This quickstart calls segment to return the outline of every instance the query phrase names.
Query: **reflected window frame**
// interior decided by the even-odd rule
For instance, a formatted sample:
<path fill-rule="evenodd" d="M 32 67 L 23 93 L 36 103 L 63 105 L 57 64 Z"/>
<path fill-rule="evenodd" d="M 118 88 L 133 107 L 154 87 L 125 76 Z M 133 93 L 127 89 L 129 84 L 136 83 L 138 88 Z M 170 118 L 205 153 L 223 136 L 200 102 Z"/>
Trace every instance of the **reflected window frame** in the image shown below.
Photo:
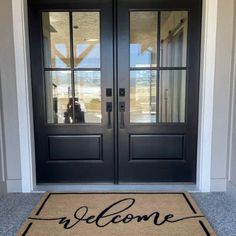
<path fill-rule="evenodd" d="M 186 86 L 185 88 L 185 92 L 184 96 L 185 98 L 184 102 L 185 110 L 184 117 L 184 121 L 176 122 L 160 122 L 159 112 L 160 100 L 160 93 L 159 82 L 161 75 L 162 70 L 172 69 L 170 70 L 175 69 L 181 71 L 185 71 L 186 77 L 185 75 L 186 85 L 187 86 L 188 76 L 188 72 L 189 46 L 188 48 L 189 42 L 189 11 L 187 10 L 169 10 L 167 11 L 163 10 L 149 10 L 157 12 L 158 16 L 157 42 L 157 66 L 151 67 L 153 66 L 141 67 L 143 66 L 137 67 L 133 67 L 131 63 L 131 58 L 130 60 L 129 69 L 130 73 L 133 70 L 156 70 L 157 74 L 156 91 L 156 120 L 155 124 L 158 125 L 165 125 L 182 124 L 186 123 L 187 107 L 187 88 Z M 185 55 L 185 59 L 184 57 L 185 62 L 183 65 L 181 62 L 181 66 L 177 65 L 169 66 L 162 66 L 161 49 L 161 14 L 164 12 L 169 12 L 173 13 L 186 14 L 187 16 L 185 20 L 185 21 L 179 23 L 183 24 L 185 23 L 187 24 L 183 27 L 186 27 L 187 31 L 186 36 Z M 133 125 L 154 124 L 149 122 L 132 122 L 131 117 L 131 84 L 129 84 L 130 88 L 128 89 L 130 90 L 129 97 L 129 121 L 130 125 Z M 129 15 L 133 12 L 147 12 L 144 10 L 130 10 Z M 129 42 L 129 56 L 131 57 L 130 43 L 130 39 Z M 129 29 L 129 34 L 131 34 L 131 29 Z M 131 81 L 131 76 L 128 77 L 130 77 L 129 81 Z"/>
<path fill-rule="evenodd" d="M 159 48 L 160 52 L 160 57 L 159 55 L 160 61 L 160 67 L 163 68 L 170 68 L 175 67 L 184 68 L 188 67 L 188 55 L 189 35 L 189 11 L 187 10 L 178 10 L 180 11 L 172 10 L 168 10 L 164 11 L 159 11 L 160 17 L 159 15 L 160 25 L 160 37 L 159 35 L 160 44 Z M 183 35 L 182 54 L 183 54 L 181 63 L 176 65 L 174 60 L 174 63 L 173 60 L 169 61 L 164 61 L 164 59 L 168 60 L 168 57 L 164 54 L 163 43 L 164 40 L 170 40 L 170 36 L 172 40 L 175 39 L 178 34 L 181 30 L 183 31 Z M 174 28 L 168 29 L 165 36 L 166 36 L 163 40 L 162 37 L 162 32 L 163 34 L 162 28 L 163 30 L 162 23 L 162 14 L 168 14 L 167 13 L 172 14 L 170 13 L 174 13 L 183 14 L 179 16 L 179 23 L 175 22 Z M 168 45 L 167 52 L 165 53 L 169 53 L 173 52 L 173 45 Z"/>
<path fill-rule="evenodd" d="M 69 69 L 72 67 L 71 62 L 71 56 L 72 58 L 71 51 L 70 31 L 70 12 L 65 11 L 42 11 L 41 14 L 41 28 L 42 34 L 41 32 L 42 37 L 43 51 L 43 64 L 44 68 L 51 69 L 61 68 L 65 69 Z M 53 63 L 52 58 L 52 52 L 53 50 L 57 50 L 54 44 L 54 49 L 51 48 L 51 34 L 55 32 L 56 33 L 57 32 L 55 28 L 51 25 L 50 18 L 50 14 L 63 14 L 66 16 L 67 14 L 68 25 L 66 26 L 68 33 L 67 38 L 66 40 L 68 44 L 68 48 L 67 53 L 68 53 L 68 57 L 66 57 L 68 60 L 69 65 L 67 66 L 59 66 L 61 67 L 56 66 L 56 56 Z M 45 20 L 44 15 L 45 15 L 48 14 L 49 26 L 49 40 L 50 48 L 46 47 L 45 39 L 44 34 L 44 29 L 45 31 L 44 24 Z M 47 57 L 45 50 L 46 51 L 50 51 L 50 57 Z M 59 52 L 60 53 L 64 56 L 63 53 Z M 61 43 L 60 46 L 62 45 Z"/>
<path fill-rule="evenodd" d="M 44 96 L 45 116 L 44 121 L 46 125 L 100 125 L 103 123 L 102 116 L 99 122 L 90 122 L 86 123 L 84 118 L 79 122 L 75 122 L 75 112 L 76 108 L 75 104 L 76 102 L 75 91 L 75 77 L 74 72 L 84 71 L 84 68 L 76 68 L 74 65 L 74 61 L 75 55 L 74 50 L 73 20 L 73 14 L 78 13 L 85 13 L 83 12 L 92 13 L 96 13 L 100 16 L 98 16 L 99 24 L 98 22 L 99 28 L 99 66 L 100 67 L 92 68 L 89 67 L 85 69 L 96 72 L 98 71 L 102 74 L 101 63 L 101 43 L 102 45 L 101 38 L 101 12 L 92 10 L 90 11 L 75 11 L 71 10 L 65 11 L 49 10 L 51 11 L 43 10 L 41 13 L 41 34 L 42 40 L 43 58 L 42 56 L 43 63 L 42 63 L 44 71 L 44 89 L 45 93 Z M 51 14 L 50 13 L 64 13 L 69 15 L 68 19 L 69 29 L 69 41 L 70 51 L 69 49 L 70 55 L 70 67 L 50 67 L 45 64 L 45 43 L 43 39 L 43 32 L 44 28 L 43 23 L 43 13 Z M 71 76 L 70 80 L 71 84 L 72 96 L 69 100 L 71 100 L 73 109 L 72 109 L 72 117 L 68 115 L 68 121 L 61 123 L 56 122 L 56 118 L 52 123 L 47 114 L 51 111 L 48 111 L 48 94 L 46 86 L 47 86 L 46 81 L 45 83 L 46 77 L 46 73 L 59 72 L 61 71 L 71 72 Z M 102 82 L 101 80 L 102 76 L 100 76 L 100 91 L 102 91 L 101 86 Z M 50 100 L 55 99 L 53 95 Z M 100 110 L 102 115 L 102 104 Z M 101 99 L 102 101 L 102 95 L 100 92 Z M 53 90 L 49 93 L 53 94 Z M 71 121 L 72 118 L 72 123 Z"/>
<path fill-rule="evenodd" d="M 158 42 L 159 28 L 158 23 L 159 19 L 159 15 L 158 11 L 152 10 L 145 11 L 134 10 L 130 10 L 129 13 L 129 64 L 130 68 L 153 68 L 157 67 L 159 62 L 157 61 L 159 60 L 158 55 L 159 48 L 158 47 Z M 146 64 L 140 64 L 139 66 L 135 65 L 134 60 L 132 60 L 132 56 L 133 54 L 131 52 L 132 46 L 130 45 L 135 45 L 131 43 L 132 32 L 132 15 L 139 14 L 141 13 L 155 13 L 156 16 L 155 25 L 156 28 L 154 30 L 155 35 L 154 54 L 154 62 L 152 63 L 151 58 L 150 63 Z M 146 51 L 148 51 L 147 49 Z"/>
<path fill-rule="evenodd" d="M 73 52 L 73 64 L 75 69 L 86 69 L 90 70 L 95 69 L 101 69 L 101 49 L 102 45 L 101 30 L 101 12 L 99 11 L 73 11 L 72 14 L 72 24 L 73 46 L 72 44 Z M 97 30 L 99 35 L 98 36 L 100 37 L 97 37 L 98 41 L 98 45 L 97 45 L 99 53 L 98 52 L 98 57 L 95 59 L 98 59 L 98 61 L 97 65 L 89 66 L 82 66 L 76 65 L 75 61 L 76 57 L 75 38 L 75 33 L 74 35 L 75 30 L 79 30 L 79 26 L 78 28 L 74 28 L 78 25 L 75 25 L 74 17 L 73 15 L 77 13 L 86 13 L 97 14 L 98 25 L 98 29 Z M 94 38 L 89 39 L 85 39 L 88 40 L 88 45 L 89 43 L 89 40 L 93 40 L 91 41 L 92 43 L 96 39 Z M 88 50 L 88 48 L 87 47 L 84 51 Z M 91 43 L 90 43 L 91 46 L 93 44 Z M 77 46 L 78 48 L 78 43 Z"/>

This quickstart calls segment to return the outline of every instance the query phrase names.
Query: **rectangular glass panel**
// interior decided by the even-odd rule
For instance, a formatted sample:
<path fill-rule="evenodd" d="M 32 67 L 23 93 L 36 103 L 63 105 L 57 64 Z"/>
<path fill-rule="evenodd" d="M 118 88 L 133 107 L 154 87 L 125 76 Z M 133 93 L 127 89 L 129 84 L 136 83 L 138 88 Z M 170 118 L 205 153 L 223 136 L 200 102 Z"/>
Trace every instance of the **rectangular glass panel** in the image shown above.
<path fill-rule="evenodd" d="M 44 63 L 46 68 L 70 68 L 70 40 L 69 17 L 69 12 L 43 12 L 42 15 L 43 33 L 44 55 Z"/>
<path fill-rule="evenodd" d="M 100 68 L 100 12 L 73 12 L 73 30 L 74 52 L 74 67 L 79 68 Z"/>
<path fill-rule="evenodd" d="M 84 114 L 84 122 L 89 123 L 101 123 L 101 117 L 102 119 L 101 112 L 101 76 L 100 71 L 78 71 L 76 72 L 75 73 L 75 99 L 77 103 L 78 107 L 78 108 L 75 112 L 75 120 L 79 117 L 82 116 L 78 113 L 81 112 Z M 75 121 L 75 123 L 78 123 L 78 121 Z"/>
<path fill-rule="evenodd" d="M 130 74 L 130 122 L 133 123 L 151 123 L 156 122 L 156 71 L 152 70 L 139 70 L 137 71 L 131 71 Z"/>
<path fill-rule="evenodd" d="M 159 89 L 159 122 L 177 123 L 181 122 L 181 123 L 185 122 L 185 110 L 186 88 L 186 71 L 184 70 L 164 70 L 160 72 Z"/>
<path fill-rule="evenodd" d="M 144 11 L 140 12 L 130 12 L 130 67 L 153 67 L 157 66 L 157 38 L 158 12 L 152 11 Z"/>
<path fill-rule="evenodd" d="M 54 71 L 52 72 L 45 72 L 45 78 L 46 96 L 47 118 L 47 122 L 56 124 L 59 123 L 71 123 L 72 121 L 72 117 L 68 114 L 70 113 L 71 115 L 71 109 L 68 109 L 70 103 L 72 99 L 71 78 L 71 72 L 67 71 Z"/>
<path fill-rule="evenodd" d="M 161 50 L 160 48 L 161 56 L 161 67 L 185 67 L 187 58 L 187 50 L 188 28 L 188 11 L 166 11 L 161 13 Z"/>

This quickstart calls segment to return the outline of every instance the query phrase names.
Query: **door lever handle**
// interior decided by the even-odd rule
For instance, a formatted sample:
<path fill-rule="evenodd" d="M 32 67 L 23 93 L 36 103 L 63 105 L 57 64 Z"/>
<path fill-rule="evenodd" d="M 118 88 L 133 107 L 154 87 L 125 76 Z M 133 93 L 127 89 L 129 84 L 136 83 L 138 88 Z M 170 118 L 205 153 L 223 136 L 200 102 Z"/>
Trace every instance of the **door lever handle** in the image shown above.
<path fill-rule="evenodd" d="M 120 118 L 120 128 L 123 128 L 121 129 L 125 128 L 124 116 L 125 108 L 125 102 L 120 102 L 119 104 Z"/>
<path fill-rule="evenodd" d="M 108 123 L 107 128 L 110 129 L 112 128 L 111 116 L 112 108 L 112 102 L 107 102 L 106 105 L 106 112 L 108 112 Z"/>

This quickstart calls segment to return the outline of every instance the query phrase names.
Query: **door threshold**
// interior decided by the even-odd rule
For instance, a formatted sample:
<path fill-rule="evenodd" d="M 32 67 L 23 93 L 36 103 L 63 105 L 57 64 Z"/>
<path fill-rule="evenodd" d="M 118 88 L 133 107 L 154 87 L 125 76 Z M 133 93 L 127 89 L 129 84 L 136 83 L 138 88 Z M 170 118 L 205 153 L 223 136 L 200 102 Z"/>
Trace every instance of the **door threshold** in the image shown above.
<path fill-rule="evenodd" d="M 121 184 L 117 185 L 105 184 L 88 184 L 90 185 L 84 184 L 39 184 L 34 187 L 34 192 L 42 192 L 49 191 L 56 192 L 54 191 L 61 192 L 59 191 L 76 192 L 102 192 L 106 191 L 113 192 L 128 191 L 126 192 L 135 191 L 182 191 L 195 192 L 199 191 L 195 183 L 167 183 L 169 184 L 163 183 L 165 184 L 161 183 L 156 184 Z"/>

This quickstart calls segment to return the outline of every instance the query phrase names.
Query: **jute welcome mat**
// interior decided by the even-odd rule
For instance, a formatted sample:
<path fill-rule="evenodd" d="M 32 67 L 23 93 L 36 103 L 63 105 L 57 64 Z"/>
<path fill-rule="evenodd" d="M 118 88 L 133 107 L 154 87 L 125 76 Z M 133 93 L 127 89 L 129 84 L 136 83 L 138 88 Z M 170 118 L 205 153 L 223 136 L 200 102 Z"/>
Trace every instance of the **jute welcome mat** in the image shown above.
<path fill-rule="evenodd" d="M 165 192 L 153 193 L 143 193 L 134 193 L 46 193 L 26 221 L 22 226 L 17 235 L 21 236 L 24 235 L 44 236 L 51 235 L 59 236 L 63 235 L 100 236 L 131 236 L 174 235 L 185 236 L 183 235 L 193 236 L 216 235 L 196 204 L 188 193 L 169 193 Z"/>

